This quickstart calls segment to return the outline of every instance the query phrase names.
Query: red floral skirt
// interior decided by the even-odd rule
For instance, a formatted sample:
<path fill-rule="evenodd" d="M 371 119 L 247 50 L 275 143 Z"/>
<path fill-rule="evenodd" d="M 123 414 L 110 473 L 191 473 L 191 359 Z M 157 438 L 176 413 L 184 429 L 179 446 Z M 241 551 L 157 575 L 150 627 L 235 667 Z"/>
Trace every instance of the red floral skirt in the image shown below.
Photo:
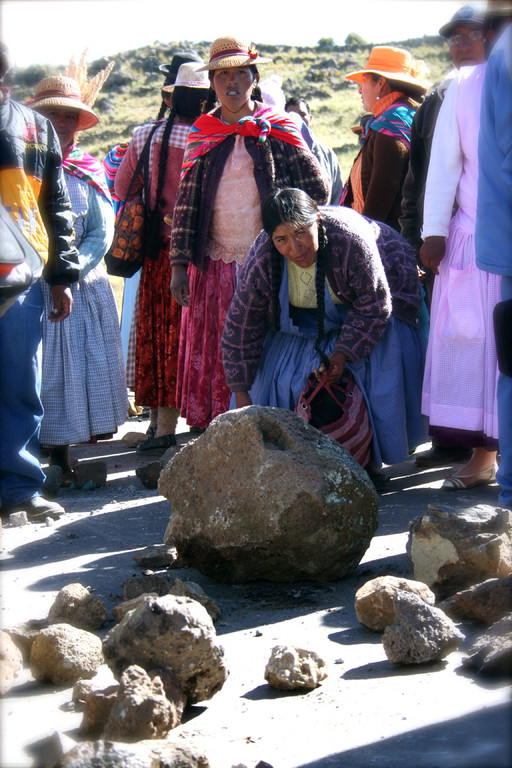
<path fill-rule="evenodd" d="M 169 242 L 167 238 L 164 246 L 160 251 L 157 261 L 146 258 L 142 268 L 139 290 L 139 312 L 136 341 L 135 380 L 135 397 L 137 404 L 155 408 L 159 406 L 176 407 L 176 385 L 180 331 L 181 306 L 172 299 L 170 288 L 171 270 L 169 259 Z"/>
<path fill-rule="evenodd" d="M 213 418 L 229 409 L 231 393 L 226 383 L 222 359 L 221 338 L 227 313 L 234 293 L 236 282 L 236 264 L 213 261 L 207 257 L 204 274 L 193 266 L 189 268 L 190 291 L 190 306 L 182 310 L 177 386 L 177 401 L 181 411 L 181 416 L 186 419 L 188 425 L 203 428 L 207 427 Z"/>

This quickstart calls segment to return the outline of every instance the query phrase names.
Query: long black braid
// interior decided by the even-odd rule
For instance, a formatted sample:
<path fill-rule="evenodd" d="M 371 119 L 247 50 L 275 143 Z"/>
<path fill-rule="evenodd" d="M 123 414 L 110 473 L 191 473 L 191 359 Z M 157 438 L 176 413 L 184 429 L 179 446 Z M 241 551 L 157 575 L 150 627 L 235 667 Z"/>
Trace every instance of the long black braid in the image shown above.
<path fill-rule="evenodd" d="M 315 286 L 317 298 L 317 335 L 314 348 L 318 353 L 325 367 L 329 368 L 329 359 L 320 347 L 325 331 L 324 325 L 325 311 L 325 276 L 328 253 L 328 239 L 323 221 L 320 219 L 318 223 L 318 231 L 319 245 L 316 262 Z"/>

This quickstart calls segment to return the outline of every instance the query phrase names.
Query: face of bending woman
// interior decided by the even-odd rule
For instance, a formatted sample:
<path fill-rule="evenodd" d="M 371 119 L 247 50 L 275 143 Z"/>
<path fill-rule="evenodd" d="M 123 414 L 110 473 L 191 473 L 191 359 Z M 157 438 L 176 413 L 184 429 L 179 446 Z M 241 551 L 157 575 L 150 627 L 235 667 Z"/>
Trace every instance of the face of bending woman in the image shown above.
<path fill-rule="evenodd" d="M 230 67 L 213 71 L 213 86 L 221 105 L 221 115 L 223 120 L 228 123 L 235 123 L 242 117 L 253 113 L 255 105 L 252 97 L 254 86 L 258 83 L 258 78 L 251 69 L 247 67 Z"/>
<path fill-rule="evenodd" d="M 285 258 L 291 261 L 301 268 L 306 268 L 310 267 L 315 263 L 319 247 L 318 228 L 318 222 L 315 222 L 308 226 L 298 226 L 287 223 L 281 223 L 274 230 L 272 234 L 272 240 L 279 253 Z"/>

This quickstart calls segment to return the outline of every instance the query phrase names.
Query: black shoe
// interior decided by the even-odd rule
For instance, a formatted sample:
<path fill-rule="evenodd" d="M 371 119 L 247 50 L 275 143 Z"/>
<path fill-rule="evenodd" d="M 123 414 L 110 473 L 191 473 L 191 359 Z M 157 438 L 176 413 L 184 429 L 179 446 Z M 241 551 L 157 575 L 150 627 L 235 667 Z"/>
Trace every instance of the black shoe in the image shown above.
<path fill-rule="evenodd" d="M 467 448 L 447 446 L 433 446 L 430 450 L 417 456 L 415 460 L 415 466 L 426 468 L 441 466 L 446 466 L 456 462 L 469 460 L 472 454 L 472 450 Z"/>
<path fill-rule="evenodd" d="M 205 433 L 206 429 L 207 428 L 203 428 L 193 426 L 189 427 L 190 434 L 196 434 L 200 435 Z"/>
<path fill-rule="evenodd" d="M 371 480 L 377 492 L 380 493 L 387 491 L 389 488 L 390 482 L 390 478 L 384 473 L 369 473 L 370 480 Z"/>
<path fill-rule="evenodd" d="M 14 512 L 26 512 L 28 519 L 39 519 L 44 520 L 47 516 L 56 519 L 62 517 L 65 513 L 64 507 L 54 502 L 49 501 L 41 496 L 37 495 L 15 506 L 2 507 L 2 514 L 8 515 Z"/>
<path fill-rule="evenodd" d="M 148 456 L 157 455 L 163 455 L 168 448 L 177 445 L 175 434 L 169 434 L 158 437 L 150 437 L 139 444 L 136 448 L 136 453 Z"/>

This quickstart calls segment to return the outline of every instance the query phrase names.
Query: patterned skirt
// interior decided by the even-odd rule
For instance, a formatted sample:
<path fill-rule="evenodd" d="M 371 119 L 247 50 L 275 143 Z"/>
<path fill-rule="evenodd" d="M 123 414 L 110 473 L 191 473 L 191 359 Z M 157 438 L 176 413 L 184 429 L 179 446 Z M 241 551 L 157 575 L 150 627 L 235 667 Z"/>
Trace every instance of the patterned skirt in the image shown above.
<path fill-rule="evenodd" d="M 181 315 L 182 307 L 172 299 L 170 288 L 171 272 L 167 240 L 160 252 L 157 260 L 146 259 L 143 266 L 139 286 L 139 300 L 135 363 L 135 399 L 137 404 L 155 409 L 160 406 L 176 407 L 176 385 Z"/>
<path fill-rule="evenodd" d="M 221 260 L 215 261 L 207 258 L 204 274 L 194 267 L 189 269 L 190 289 L 190 306 L 183 309 L 182 318 L 177 387 L 177 398 L 182 417 L 186 419 L 188 425 L 203 428 L 207 427 L 213 418 L 229 409 L 230 391 L 226 383 L 222 359 L 221 338 L 227 313 L 235 290 L 237 267 L 235 262 L 225 263 Z"/>

